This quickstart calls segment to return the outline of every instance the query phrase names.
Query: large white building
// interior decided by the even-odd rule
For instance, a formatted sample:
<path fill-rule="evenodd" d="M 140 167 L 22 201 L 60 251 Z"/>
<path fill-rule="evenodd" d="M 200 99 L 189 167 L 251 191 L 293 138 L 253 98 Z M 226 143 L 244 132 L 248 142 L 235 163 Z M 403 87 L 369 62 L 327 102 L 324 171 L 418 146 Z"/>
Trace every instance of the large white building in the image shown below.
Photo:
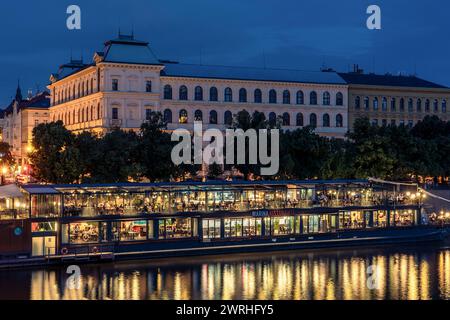
<path fill-rule="evenodd" d="M 324 136 L 343 137 L 348 129 L 347 103 L 348 87 L 344 80 L 334 72 L 308 71 L 256 68 L 212 66 L 183 64 L 160 60 L 153 54 L 147 42 L 135 40 L 133 36 L 119 35 L 118 39 L 106 42 L 104 51 L 95 53 L 92 64 L 84 64 L 80 61 L 73 61 L 60 67 L 57 73 L 51 75 L 51 83 L 48 87 L 51 97 L 50 120 L 62 120 L 68 129 L 78 133 L 85 130 L 104 133 L 114 127 L 137 130 L 148 117 L 151 111 L 160 111 L 168 123 L 168 129 L 185 128 L 192 130 L 194 120 L 202 120 L 205 128 L 211 127 L 224 129 L 232 120 L 233 115 L 242 110 L 264 112 L 269 120 L 273 121 L 279 117 L 283 118 L 283 128 L 290 129 L 310 125 L 316 126 L 316 132 Z"/>

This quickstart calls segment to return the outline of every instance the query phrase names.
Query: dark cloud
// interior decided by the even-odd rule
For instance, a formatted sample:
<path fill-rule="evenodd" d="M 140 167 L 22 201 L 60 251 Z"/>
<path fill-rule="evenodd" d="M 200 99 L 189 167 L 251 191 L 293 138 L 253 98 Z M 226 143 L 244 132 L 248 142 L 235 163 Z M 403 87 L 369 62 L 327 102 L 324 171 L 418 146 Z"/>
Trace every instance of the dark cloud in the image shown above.
<path fill-rule="evenodd" d="M 262 66 L 274 67 L 293 68 L 317 70 L 323 65 L 346 71 L 352 63 L 358 63 L 367 70 L 383 73 L 390 72 L 417 73 L 429 80 L 450 86 L 449 71 L 450 44 L 447 40 L 450 29 L 448 15 L 450 3 L 444 0 L 427 1 L 381 0 L 376 2 L 382 9 L 382 31 L 370 31 L 365 28 L 366 8 L 373 2 L 357 0 L 336 1 L 330 0 L 301 1 L 297 0 L 270 1 L 266 0 L 190 0 L 135 0 L 123 1 L 119 0 L 99 1 L 86 0 L 66 1 L 44 0 L 38 1 L 10 1 L 2 3 L 0 13 L 0 35 L 2 42 L 0 49 L 0 106 L 6 106 L 13 94 L 19 77 L 24 91 L 39 84 L 42 89 L 47 84 L 50 73 L 55 71 L 59 65 L 67 61 L 71 54 L 75 57 L 84 56 L 85 60 L 90 60 L 94 51 L 101 50 L 104 41 L 116 36 L 119 28 L 124 32 L 130 32 L 133 26 L 137 37 L 148 40 L 159 57 L 194 63 L 202 62 L 206 64 Z M 71 4 L 78 4 L 82 10 L 82 31 L 70 31 L 66 29 L 66 7 Z"/>

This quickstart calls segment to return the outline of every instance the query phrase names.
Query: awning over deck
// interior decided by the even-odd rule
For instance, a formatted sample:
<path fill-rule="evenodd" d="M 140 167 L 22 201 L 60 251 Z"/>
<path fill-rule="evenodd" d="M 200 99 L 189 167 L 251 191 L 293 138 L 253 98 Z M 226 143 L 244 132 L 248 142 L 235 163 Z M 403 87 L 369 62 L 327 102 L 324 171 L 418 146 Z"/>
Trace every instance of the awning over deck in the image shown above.
<path fill-rule="evenodd" d="M 10 184 L 12 185 L 1 186 L 0 189 L 0 198 L 20 198 L 24 196 L 19 187 L 18 187 L 14 184 Z"/>

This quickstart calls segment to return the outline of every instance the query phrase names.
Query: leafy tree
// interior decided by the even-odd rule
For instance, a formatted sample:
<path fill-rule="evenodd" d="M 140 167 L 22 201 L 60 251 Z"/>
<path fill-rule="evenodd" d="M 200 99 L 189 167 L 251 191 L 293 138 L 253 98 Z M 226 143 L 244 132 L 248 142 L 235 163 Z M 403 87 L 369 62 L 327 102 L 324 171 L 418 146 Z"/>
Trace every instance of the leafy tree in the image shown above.
<path fill-rule="evenodd" d="M 359 178 L 376 177 L 383 178 L 387 178 L 391 175 L 395 161 L 394 157 L 390 154 L 388 148 L 390 143 L 389 138 L 384 135 L 381 135 L 377 126 L 372 126 L 367 118 L 361 118 L 355 120 L 354 127 L 354 131 L 348 134 L 348 136 L 355 145 L 355 159 L 353 164 L 355 176 Z"/>
<path fill-rule="evenodd" d="M 136 133 L 132 131 L 125 131 L 117 129 L 107 133 L 100 139 L 97 148 L 98 151 L 95 153 L 94 164 L 89 181 L 94 182 L 112 183 L 119 182 L 129 181 L 130 179 L 137 180 L 142 170 L 142 167 L 140 163 L 136 161 L 138 158 L 138 148 L 139 146 L 138 137 Z"/>
<path fill-rule="evenodd" d="M 81 173 L 81 169 L 79 165 L 81 159 L 78 151 L 73 149 L 74 135 L 64 127 L 62 121 L 59 121 L 46 124 L 41 124 L 33 129 L 33 146 L 34 150 L 30 155 L 30 159 L 33 169 L 33 175 L 40 181 L 52 183 L 72 183 L 79 179 Z"/>
<path fill-rule="evenodd" d="M 14 160 L 12 155 L 11 152 L 11 147 L 8 143 L 4 142 L 0 142 L 0 166 L 6 165 L 8 167 L 14 164 Z"/>
<path fill-rule="evenodd" d="M 174 144 L 171 140 L 170 134 L 164 131 L 166 128 L 166 122 L 165 124 L 161 113 L 152 112 L 148 121 L 142 125 L 139 139 L 138 154 L 138 161 L 142 167 L 141 175 L 152 181 L 165 180 L 169 180 L 175 171 L 174 165 L 171 159 L 171 151 Z"/>

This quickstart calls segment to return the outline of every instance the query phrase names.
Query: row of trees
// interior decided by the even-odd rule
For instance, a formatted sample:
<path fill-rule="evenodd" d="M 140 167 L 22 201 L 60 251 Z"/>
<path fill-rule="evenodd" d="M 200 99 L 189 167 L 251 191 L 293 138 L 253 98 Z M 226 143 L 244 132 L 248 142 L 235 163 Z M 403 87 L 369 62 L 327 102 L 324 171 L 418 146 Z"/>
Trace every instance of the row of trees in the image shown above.
<path fill-rule="evenodd" d="M 396 180 L 409 179 L 420 176 L 450 176 L 450 122 L 445 122 L 436 117 L 427 117 L 412 128 L 401 126 L 372 126 L 366 118 L 356 120 L 353 131 L 347 135 L 347 139 L 331 139 L 318 136 L 311 127 L 300 128 L 293 131 L 280 131 L 280 169 L 277 175 L 268 177 L 259 176 L 261 164 L 226 166 L 210 165 L 209 170 L 210 179 L 219 176 L 224 172 L 240 172 L 245 178 L 254 177 L 263 179 L 356 178 L 376 177 Z M 170 134 L 165 131 L 166 126 L 160 113 L 152 113 L 149 121 L 143 124 L 139 132 L 125 131 L 117 129 L 100 136 L 87 132 L 76 135 L 65 129 L 62 122 L 41 124 L 34 129 L 33 151 L 30 155 L 34 176 L 39 180 L 52 183 L 93 182 L 117 182 L 133 180 L 162 181 L 194 177 L 202 167 L 198 165 L 174 165 L 171 160 L 171 151 L 176 142 L 172 142 Z M 232 128 L 251 129 L 268 129 L 280 126 L 281 120 L 274 124 L 268 122 L 263 113 L 256 112 L 250 115 L 247 111 L 241 111 L 234 116 Z"/>

